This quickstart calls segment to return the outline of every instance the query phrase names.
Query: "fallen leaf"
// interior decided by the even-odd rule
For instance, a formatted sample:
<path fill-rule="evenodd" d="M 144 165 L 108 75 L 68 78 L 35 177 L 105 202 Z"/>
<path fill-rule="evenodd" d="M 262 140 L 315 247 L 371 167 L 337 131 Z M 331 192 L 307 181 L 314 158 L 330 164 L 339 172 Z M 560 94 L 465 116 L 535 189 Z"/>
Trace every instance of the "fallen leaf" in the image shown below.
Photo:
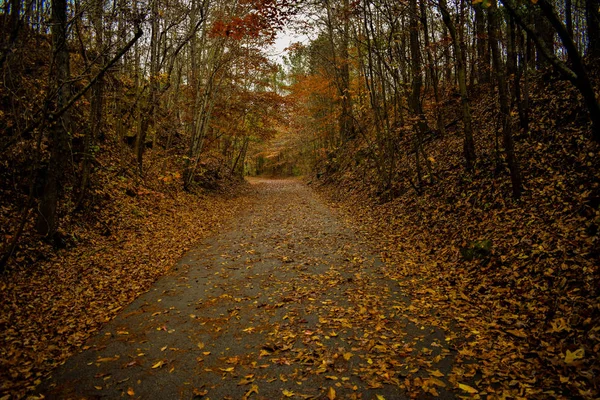
<path fill-rule="evenodd" d="M 162 360 L 157 362 L 150 368 L 155 369 L 160 368 L 166 363 Z"/>
<path fill-rule="evenodd" d="M 208 394 L 208 390 L 206 389 L 202 389 L 194 388 L 193 390 L 193 394 L 196 396 L 201 397 L 206 396 L 204 395 Z"/>
<path fill-rule="evenodd" d="M 262 357 L 267 356 L 271 354 L 270 352 L 264 349 L 261 349 L 259 355 L 259 357 Z"/>
<path fill-rule="evenodd" d="M 445 376 L 441 371 L 437 370 L 428 370 L 429 374 L 432 376 L 437 377 L 441 377 Z"/>
<path fill-rule="evenodd" d="M 514 336 L 521 338 L 526 338 L 528 337 L 526 333 L 522 330 L 508 330 L 506 331 Z"/>
<path fill-rule="evenodd" d="M 564 361 L 566 364 L 570 364 L 574 362 L 576 360 L 584 358 L 585 354 L 585 350 L 583 348 L 580 348 L 572 352 L 566 349 L 566 353 Z"/>
<path fill-rule="evenodd" d="M 441 387 L 446 387 L 446 384 L 442 381 L 436 378 L 431 378 L 431 376 L 428 380 L 427 378 L 427 382 L 438 386 Z"/>
<path fill-rule="evenodd" d="M 121 357 L 118 355 L 113 356 L 115 357 L 102 357 L 97 359 L 96 362 L 106 362 L 115 361 L 119 359 Z"/>
<path fill-rule="evenodd" d="M 336 392 L 334 388 L 330 386 L 327 392 L 327 396 L 328 400 L 335 400 L 336 398 Z"/>
<path fill-rule="evenodd" d="M 257 385 L 252 385 L 252 386 L 248 392 L 247 391 L 243 397 L 243 400 L 246 400 L 254 393 L 258 394 L 259 393 L 259 389 Z"/>
<path fill-rule="evenodd" d="M 465 384 L 459 383 L 458 387 L 464 391 L 468 392 L 473 394 L 478 393 L 478 390 L 470 386 Z"/>
<path fill-rule="evenodd" d="M 238 382 L 238 386 L 250 384 L 251 383 L 255 381 L 253 373 L 252 375 L 248 375 L 243 378 Z"/>

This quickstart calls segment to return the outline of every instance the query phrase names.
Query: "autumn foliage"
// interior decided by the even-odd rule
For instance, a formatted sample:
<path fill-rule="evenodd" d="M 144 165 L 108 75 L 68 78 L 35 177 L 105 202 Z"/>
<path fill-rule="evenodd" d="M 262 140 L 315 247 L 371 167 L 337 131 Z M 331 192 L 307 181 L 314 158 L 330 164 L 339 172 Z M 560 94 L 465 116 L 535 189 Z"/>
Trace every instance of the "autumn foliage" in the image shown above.
<path fill-rule="evenodd" d="M 597 398 L 600 394 L 600 212 L 598 66 L 600 51 L 597 2 L 517 1 L 431 2 L 420 0 L 365 2 L 344 0 L 309 3 L 280 0 L 115 2 L 110 6 L 102 0 L 56 1 L 23 7 L 19 1 L 5 2 L 0 13 L 0 268 L 4 274 L 0 279 L 0 396 L 27 397 L 55 367 L 85 345 L 85 340 L 168 271 L 183 253 L 249 205 L 250 197 L 244 195 L 245 175 L 302 176 L 337 207 L 385 261 L 377 273 L 412 299 L 402 314 L 413 324 L 442 332 L 453 361 L 450 374 L 441 374 L 429 354 L 363 340 L 366 350 L 378 353 L 378 365 L 366 367 L 371 385 L 393 384 L 414 398 L 439 395 L 440 387 L 475 398 Z M 291 45 L 280 65 L 263 51 L 302 8 L 306 41 Z M 345 281 L 326 274 L 316 277 L 317 287 L 282 286 L 295 300 Z M 383 343 L 402 340 L 370 325 L 365 307 L 352 315 Z M 368 280 L 359 296 L 376 306 L 384 300 Z M 296 342 L 292 331 L 279 339 L 277 351 Z M 400 371 L 399 353 L 412 368 Z M 330 386 L 323 395 L 335 400 L 337 391 Z M 335 356 L 350 361 L 347 352 Z"/>

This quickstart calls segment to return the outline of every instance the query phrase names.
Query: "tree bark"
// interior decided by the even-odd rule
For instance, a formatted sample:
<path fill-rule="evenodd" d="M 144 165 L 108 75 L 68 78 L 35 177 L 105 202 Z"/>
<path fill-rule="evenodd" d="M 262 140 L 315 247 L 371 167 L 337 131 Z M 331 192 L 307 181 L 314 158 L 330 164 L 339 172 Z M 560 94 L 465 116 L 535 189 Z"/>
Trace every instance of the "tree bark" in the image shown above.
<path fill-rule="evenodd" d="M 84 138 L 83 154 L 80 175 L 79 193 L 76 203 L 76 208 L 81 208 L 89 183 L 91 172 L 91 163 L 93 159 L 93 146 L 97 138 L 102 137 L 103 125 L 104 89 L 104 80 L 101 76 L 92 86 L 92 92 L 90 108 L 90 121 L 87 133 Z M 96 68 L 91 69 L 97 71 L 105 64 L 104 47 L 104 29 L 103 22 L 104 0 L 95 0 L 92 19 L 94 27 L 96 38 L 95 48 L 98 55 Z"/>
<path fill-rule="evenodd" d="M 585 0 L 587 30 L 588 43 L 587 44 L 587 55 L 596 65 L 600 60 L 600 15 L 599 17 L 600 0 Z"/>
<path fill-rule="evenodd" d="M 423 35 L 429 73 L 434 94 L 435 105 L 436 123 L 437 130 L 439 131 L 440 137 L 444 137 L 446 134 L 445 125 L 443 115 L 443 105 L 441 104 L 439 90 L 439 75 L 436 70 L 430 45 L 429 38 L 429 28 L 426 5 L 424 0 L 420 0 L 420 9 L 424 35 Z"/>
<path fill-rule="evenodd" d="M 554 33 L 551 26 L 548 22 L 548 20 L 544 17 L 543 13 L 536 9 L 534 15 L 534 22 L 536 30 L 539 34 L 540 39 L 546 49 L 554 56 Z M 549 66 L 548 58 L 544 56 L 544 50 L 537 44 L 536 55 L 536 65 L 538 69 L 541 69 Z"/>
<path fill-rule="evenodd" d="M 149 89 L 145 104 L 140 115 L 141 120 L 138 126 L 138 131 L 136 136 L 135 147 L 136 158 L 140 175 L 143 175 L 143 158 L 145 150 L 148 131 L 153 124 L 156 104 L 158 95 L 158 89 L 159 83 L 158 79 L 159 69 L 159 42 L 160 38 L 159 31 L 159 7 L 158 0 L 152 1 L 152 10 L 150 50 L 150 64 Z"/>
<path fill-rule="evenodd" d="M 508 87 L 498 43 L 499 33 L 498 9 L 496 4 L 496 0 L 492 0 L 488 11 L 489 15 L 490 35 L 490 44 L 494 68 L 498 85 L 500 109 L 500 116 L 503 133 L 503 144 L 510 173 L 511 179 L 513 198 L 520 198 L 522 191 L 522 181 L 520 167 L 514 151 L 514 144 L 512 132 L 512 124 L 510 112 L 510 104 Z"/>
<path fill-rule="evenodd" d="M 477 55 L 478 83 L 490 83 L 490 60 L 488 40 L 485 24 L 485 13 L 481 4 L 474 5 L 475 17 L 475 27 L 476 41 Z"/>
<path fill-rule="evenodd" d="M 47 172 L 47 176 L 40 204 L 36 227 L 39 234 L 52 238 L 58 229 L 58 215 L 57 215 L 61 183 L 64 173 L 68 152 L 70 121 L 68 113 L 64 112 L 61 116 L 50 114 L 49 142 L 50 146 L 50 159 Z M 53 55 L 53 70 L 51 86 L 56 93 L 55 110 L 61 110 L 68 100 L 70 92 L 68 83 L 70 74 L 69 67 L 69 53 L 66 40 L 67 36 L 67 0 L 54 0 L 52 4 L 52 26 L 51 31 Z"/>
<path fill-rule="evenodd" d="M 421 71 L 422 65 L 419 41 L 419 21 L 417 9 L 417 0 L 409 0 L 409 12 L 410 16 L 409 23 L 409 36 L 411 63 L 411 75 L 412 81 L 411 88 L 411 92 L 409 100 L 411 109 L 418 121 L 417 122 L 417 128 L 423 135 L 428 129 L 421 103 L 421 92 L 423 80 Z"/>
<path fill-rule="evenodd" d="M 467 171 L 472 171 L 476 160 L 475 146 L 473 137 L 472 118 L 466 83 L 466 68 L 464 55 L 460 44 L 455 25 L 451 18 L 447 5 L 446 0 L 440 0 L 439 5 L 443 20 L 449 31 L 452 39 L 454 52 L 457 64 L 458 80 L 462 108 L 464 131 L 463 151 L 465 159 Z"/>
<path fill-rule="evenodd" d="M 349 0 L 343 0 L 343 16 L 341 38 L 339 66 L 340 72 L 340 90 L 341 98 L 340 127 L 340 135 L 343 141 L 353 140 L 356 136 L 355 133 L 352 114 L 352 98 L 350 90 L 350 64 L 348 48 L 349 48 L 349 20 L 350 16 L 349 5 Z"/>

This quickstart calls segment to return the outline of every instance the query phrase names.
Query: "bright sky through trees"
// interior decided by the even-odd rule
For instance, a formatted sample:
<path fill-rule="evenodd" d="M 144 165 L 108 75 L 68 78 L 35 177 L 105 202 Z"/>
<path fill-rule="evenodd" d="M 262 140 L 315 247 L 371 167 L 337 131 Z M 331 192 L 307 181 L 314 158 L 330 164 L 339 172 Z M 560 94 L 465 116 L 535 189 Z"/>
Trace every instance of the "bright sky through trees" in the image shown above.
<path fill-rule="evenodd" d="M 308 45 L 309 37 L 304 34 L 298 34 L 288 29 L 278 33 L 274 45 L 270 46 L 267 52 L 269 58 L 280 63 L 282 63 L 283 56 L 287 56 L 288 54 L 287 48 L 292 44 L 297 42 L 301 42 Z"/>

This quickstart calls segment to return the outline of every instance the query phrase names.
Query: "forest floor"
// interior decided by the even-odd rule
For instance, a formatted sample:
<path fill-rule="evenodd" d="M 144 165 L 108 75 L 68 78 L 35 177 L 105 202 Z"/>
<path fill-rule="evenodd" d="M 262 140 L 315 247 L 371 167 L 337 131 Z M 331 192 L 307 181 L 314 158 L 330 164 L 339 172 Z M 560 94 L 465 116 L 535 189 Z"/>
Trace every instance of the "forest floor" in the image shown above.
<path fill-rule="evenodd" d="M 435 395 L 446 398 L 477 393 L 466 378 L 450 372 L 455 353 L 440 328 L 414 323 L 415 308 L 395 280 L 386 276 L 386 266 L 366 239 L 349 227 L 341 213 L 332 208 L 311 189 L 296 180 L 263 180 L 253 179 L 249 204 L 240 217 L 231 220 L 217 233 L 186 254 L 167 275 L 157 281 L 148 292 L 140 296 L 85 344 L 84 350 L 71 358 L 36 390 L 47 398 L 149 398 L 274 399 L 278 398 L 365 399 L 397 399 Z"/>

